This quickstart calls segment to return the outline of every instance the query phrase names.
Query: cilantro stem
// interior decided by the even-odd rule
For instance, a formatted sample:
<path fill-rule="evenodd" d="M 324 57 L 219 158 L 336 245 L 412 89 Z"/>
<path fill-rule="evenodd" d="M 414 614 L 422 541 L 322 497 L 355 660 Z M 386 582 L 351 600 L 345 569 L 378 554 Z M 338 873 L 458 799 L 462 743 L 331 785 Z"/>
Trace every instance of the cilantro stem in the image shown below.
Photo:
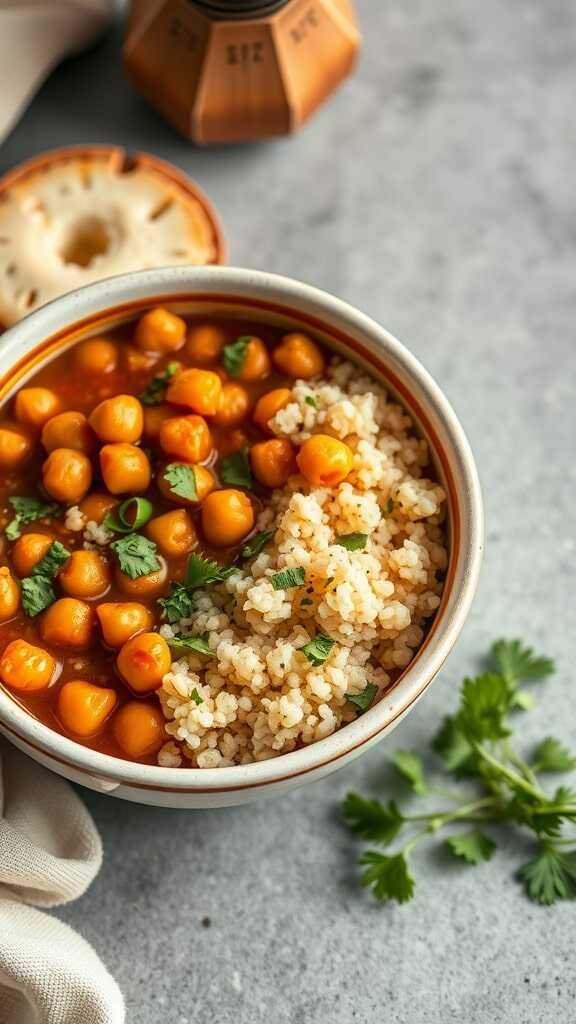
<path fill-rule="evenodd" d="M 475 812 L 483 809 L 494 808 L 498 806 L 499 802 L 496 797 L 489 796 L 461 805 L 458 809 L 448 811 L 438 810 L 419 815 L 409 815 L 405 816 L 405 821 L 416 823 L 426 821 L 432 823 L 436 823 L 432 830 L 436 831 L 453 821 L 461 819 L 470 820 L 484 820 L 485 815 L 479 818 Z"/>
<path fill-rule="evenodd" d="M 540 801 L 545 801 L 548 799 L 546 795 L 542 790 L 528 782 L 528 781 L 516 772 L 512 770 L 495 757 L 480 744 L 476 741 L 472 741 L 472 745 L 478 755 L 482 758 L 502 775 L 510 784 L 513 789 L 520 789 L 534 798 Z"/>
<path fill-rule="evenodd" d="M 519 756 L 514 750 L 509 742 L 507 740 L 502 743 L 502 748 L 505 755 L 508 759 L 522 774 L 527 781 L 536 787 L 538 783 L 536 776 L 528 764 L 523 760 Z"/>

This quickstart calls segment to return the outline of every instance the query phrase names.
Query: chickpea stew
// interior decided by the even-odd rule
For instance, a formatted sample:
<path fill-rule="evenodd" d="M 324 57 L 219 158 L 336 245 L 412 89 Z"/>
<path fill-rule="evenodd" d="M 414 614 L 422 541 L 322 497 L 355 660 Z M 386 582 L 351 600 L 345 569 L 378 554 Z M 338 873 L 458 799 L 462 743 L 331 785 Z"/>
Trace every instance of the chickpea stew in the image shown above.
<path fill-rule="evenodd" d="M 216 767 L 262 759 L 320 739 L 367 709 L 413 656 L 438 605 L 446 559 L 442 487 L 423 473 L 429 462 L 426 443 L 414 433 L 409 417 L 378 385 L 304 334 L 230 320 L 195 321 L 158 307 L 106 335 L 79 342 L 38 371 L 0 412 L 0 683 L 30 714 L 76 741 L 117 757 L 170 766 Z"/>

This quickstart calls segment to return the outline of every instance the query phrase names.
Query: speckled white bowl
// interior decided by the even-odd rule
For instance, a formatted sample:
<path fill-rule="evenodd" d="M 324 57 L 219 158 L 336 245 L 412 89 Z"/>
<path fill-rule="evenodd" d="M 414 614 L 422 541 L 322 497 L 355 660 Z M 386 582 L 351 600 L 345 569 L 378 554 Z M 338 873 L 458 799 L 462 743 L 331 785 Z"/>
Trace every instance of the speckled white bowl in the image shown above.
<path fill-rule="evenodd" d="M 333 348 L 355 359 L 386 384 L 407 407 L 430 445 L 439 478 L 448 493 L 450 558 L 442 602 L 422 647 L 396 684 L 376 706 L 337 733 L 310 746 L 260 763 L 211 770 L 163 768 L 124 761 L 89 749 L 53 731 L 31 717 L 0 689 L 0 729 L 19 749 L 66 778 L 96 790 L 141 803 L 184 808 L 196 808 L 235 805 L 281 792 L 321 777 L 361 755 L 393 729 L 421 697 L 449 655 L 468 614 L 478 580 L 483 544 L 483 515 L 480 489 L 473 456 L 460 424 L 441 390 L 408 349 L 372 320 L 333 296 L 297 281 L 252 270 L 223 267 L 187 268 L 144 271 L 103 281 L 55 300 L 15 326 L 2 337 L 0 348 L 0 401 L 4 399 L 36 369 L 77 339 L 106 330 L 154 304 L 168 305 L 177 312 L 215 315 L 227 313 L 312 331 Z"/>

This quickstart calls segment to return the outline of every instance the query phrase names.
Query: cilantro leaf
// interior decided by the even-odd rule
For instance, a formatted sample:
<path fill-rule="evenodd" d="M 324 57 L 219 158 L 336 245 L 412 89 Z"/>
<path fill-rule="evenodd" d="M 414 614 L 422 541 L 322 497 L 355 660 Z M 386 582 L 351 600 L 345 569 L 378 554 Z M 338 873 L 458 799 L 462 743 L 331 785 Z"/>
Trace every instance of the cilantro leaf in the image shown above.
<path fill-rule="evenodd" d="M 505 715 L 511 706 L 512 692 L 510 685 L 503 676 L 487 672 L 475 678 L 466 678 L 462 684 L 460 721 L 466 734 L 476 740 L 481 741 L 485 739 L 498 740 L 511 734 L 505 722 Z"/>
<path fill-rule="evenodd" d="M 576 768 L 576 758 L 558 739 L 551 737 L 547 737 L 537 746 L 532 762 L 532 766 L 535 771 L 546 772 L 563 772 L 570 771 Z"/>
<path fill-rule="evenodd" d="M 349 534 L 341 535 L 335 538 L 335 543 L 351 552 L 361 550 L 365 548 L 368 540 L 368 535 L 361 533 L 351 533 Z"/>
<path fill-rule="evenodd" d="M 180 583 L 172 583 L 170 593 L 168 597 L 158 599 L 158 603 L 162 610 L 162 616 L 168 623 L 172 624 L 183 619 L 189 619 L 193 613 L 194 605 L 194 597 L 193 593 L 189 591 L 187 587 Z"/>
<path fill-rule="evenodd" d="M 250 558 L 260 553 L 267 544 L 271 541 L 275 534 L 275 530 L 266 530 L 258 532 L 254 535 L 245 543 L 241 549 L 240 554 L 242 558 Z"/>
<path fill-rule="evenodd" d="M 392 842 L 401 829 L 404 821 L 403 817 L 394 801 L 384 804 L 380 800 L 366 798 L 354 792 L 349 792 L 343 803 L 343 813 L 344 819 L 351 831 L 365 839 L 378 842 L 385 846 Z"/>
<path fill-rule="evenodd" d="M 442 725 L 432 742 L 432 747 L 442 758 L 446 770 L 460 776 L 476 773 L 476 756 L 470 743 L 461 728 L 456 716 L 446 716 Z"/>
<path fill-rule="evenodd" d="M 462 859 L 468 864 L 475 865 L 490 860 L 496 848 L 494 841 L 479 830 L 473 830 L 448 837 L 444 842 L 453 855 Z"/>
<path fill-rule="evenodd" d="M 36 616 L 56 600 L 56 595 L 51 580 L 46 576 L 40 575 L 27 577 L 21 580 L 21 597 L 23 610 L 27 616 L 32 617 Z"/>
<path fill-rule="evenodd" d="M 311 395 L 307 395 L 304 400 L 305 400 L 306 405 L 307 404 L 313 408 L 317 408 L 317 406 L 316 399 Z"/>
<path fill-rule="evenodd" d="M 190 699 L 194 701 L 194 703 L 198 706 L 205 702 L 199 693 L 197 688 L 195 686 L 190 693 Z"/>
<path fill-rule="evenodd" d="M 207 634 L 200 636 L 191 636 L 177 635 L 167 640 L 169 647 L 179 653 L 196 653 L 208 656 L 213 654 L 207 640 Z"/>
<path fill-rule="evenodd" d="M 59 569 L 70 558 L 71 552 L 62 544 L 56 540 L 50 546 L 47 552 L 44 556 L 34 567 L 31 572 L 31 576 L 45 576 L 49 578 L 54 577 Z"/>
<path fill-rule="evenodd" d="M 177 496 L 190 501 L 198 501 L 198 494 L 195 474 L 193 466 L 182 463 L 171 463 L 165 469 L 163 474 L 164 478 L 170 486 L 170 491 Z"/>
<path fill-rule="evenodd" d="M 545 677 L 555 672 L 555 666 L 552 660 L 544 656 L 536 656 L 531 647 L 525 647 L 519 639 L 508 641 L 501 639 L 494 644 L 492 650 L 492 656 L 498 672 L 502 674 L 509 684 L 514 685 L 520 681 L 537 680 Z"/>
<path fill-rule="evenodd" d="M 49 503 L 30 497 L 12 496 L 7 499 L 14 511 L 14 516 L 5 529 L 5 534 L 8 540 L 12 541 L 21 536 L 21 527 L 45 517 L 57 514 L 60 506 L 56 503 Z"/>
<path fill-rule="evenodd" d="M 157 556 L 157 548 L 154 542 L 139 534 L 133 532 L 111 543 L 110 547 L 115 553 L 119 562 L 120 570 L 131 579 L 136 579 L 156 571 L 162 568 Z"/>
<path fill-rule="evenodd" d="M 249 449 L 245 445 L 241 450 L 226 457 L 222 460 L 220 468 L 220 475 L 224 483 L 234 486 L 250 489 L 253 483 L 249 457 Z"/>
<path fill-rule="evenodd" d="M 368 850 L 361 855 L 359 863 L 365 867 L 361 877 L 362 885 L 371 889 L 374 896 L 380 903 L 394 900 L 400 904 L 410 901 L 413 897 L 415 884 L 409 870 L 408 863 L 403 853 L 391 856 Z"/>
<path fill-rule="evenodd" d="M 223 566 L 214 561 L 206 559 L 199 555 L 191 554 L 188 559 L 185 578 L 185 586 L 189 589 L 195 589 L 204 587 L 212 583 L 218 583 L 222 582 L 239 570 L 234 566 Z"/>
<path fill-rule="evenodd" d="M 169 363 L 164 370 L 155 375 L 151 380 L 143 392 L 138 396 L 141 403 L 147 406 L 152 406 L 160 404 L 164 398 L 167 385 L 172 378 L 181 370 L 181 364 L 175 361 Z"/>
<path fill-rule="evenodd" d="M 327 659 L 335 643 L 335 641 L 326 635 L 320 632 L 316 636 L 300 649 L 312 665 L 316 667 L 322 665 Z"/>
<path fill-rule="evenodd" d="M 372 683 L 367 683 L 365 687 L 361 692 L 354 694 L 346 694 L 345 696 L 347 701 L 355 706 L 361 715 L 370 708 L 378 692 L 378 687 Z"/>
<path fill-rule="evenodd" d="M 526 890 L 530 898 L 542 904 L 549 906 L 561 899 L 574 899 L 576 895 L 576 850 L 563 851 L 556 848 L 547 843 L 541 843 L 536 857 L 521 868 L 519 876 L 525 883 Z"/>
<path fill-rule="evenodd" d="M 393 754 L 393 763 L 396 769 L 411 785 L 415 793 L 422 795 L 428 791 L 428 786 L 425 780 L 423 762 L 419 755 L 413 752 L 398 750 Z"/>
<path fill-rule="evenodd" d="M 224 346 L 223 353 L 223 365 L 227 372 L 234 378 L 238 378 L 243 368 L 250 339 L 250 336 L 242 336 L 234 343 Z"/>
<path fill-rule="evenodd" d="M 269 578 L 274 590 L 283 590 L 300 587 L 305 583 L 305 570 L 301 567 L 295 567 L 286 569 L 275 574 Z"/>

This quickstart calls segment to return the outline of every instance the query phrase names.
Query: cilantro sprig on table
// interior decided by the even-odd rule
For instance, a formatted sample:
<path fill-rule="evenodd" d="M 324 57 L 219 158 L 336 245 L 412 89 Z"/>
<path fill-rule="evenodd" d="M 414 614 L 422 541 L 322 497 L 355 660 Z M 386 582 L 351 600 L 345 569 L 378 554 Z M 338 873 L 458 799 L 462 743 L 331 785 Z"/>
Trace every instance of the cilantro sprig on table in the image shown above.
<path fill-rule="evenodd" d="M 549 658 L 538 656 L 518 640 L 499 640 L 493 647 L 486 672 L 463 681 L 459 706 L 455 714 L 446 718 L 432 744 L 446 771 L 458 780 L 468 780 L 476 789 L 442 790 L 429 781 L 423 759 L 415 752 L 397 751 L 393 758 L 394 768 L 418 796 L 429 799 L 436 795 L 453 804 L 413 814 L 395 804 L 349 792 L 343 804 L 344 821 L 356 836 L 381 846 L 386 852 L 370 849 L 360 855 L 361 881 L 379 902 L 394 900 L 401 904 L 413 898 L 415 885 L 410 866 L 411 853 L 418 844 L 450 829 L 444 843 L 450 853 L 467 865 L 477 865 L 492 858 L 497 842 L 484 828 L 509 823 L 531 832 L 534 845 L 533 857 L 517 872 L 530 898 L 544 905 L 576 897 L 576 834 L 564 836 L 563 828 L 576 824 L 576 792 L 560 785 L 552 794 L 543 789 L 538 774 L 576 770 L 576 757 L 552 736 L 541 740 L 529 761 L 524 759 L 512 745 L 511 712 L 529 705 L 520 684 L 544 679 L 554 671 L 554 664 Z M 394 852 L 388 849 L 402 833 L 404 841 Z"/>

